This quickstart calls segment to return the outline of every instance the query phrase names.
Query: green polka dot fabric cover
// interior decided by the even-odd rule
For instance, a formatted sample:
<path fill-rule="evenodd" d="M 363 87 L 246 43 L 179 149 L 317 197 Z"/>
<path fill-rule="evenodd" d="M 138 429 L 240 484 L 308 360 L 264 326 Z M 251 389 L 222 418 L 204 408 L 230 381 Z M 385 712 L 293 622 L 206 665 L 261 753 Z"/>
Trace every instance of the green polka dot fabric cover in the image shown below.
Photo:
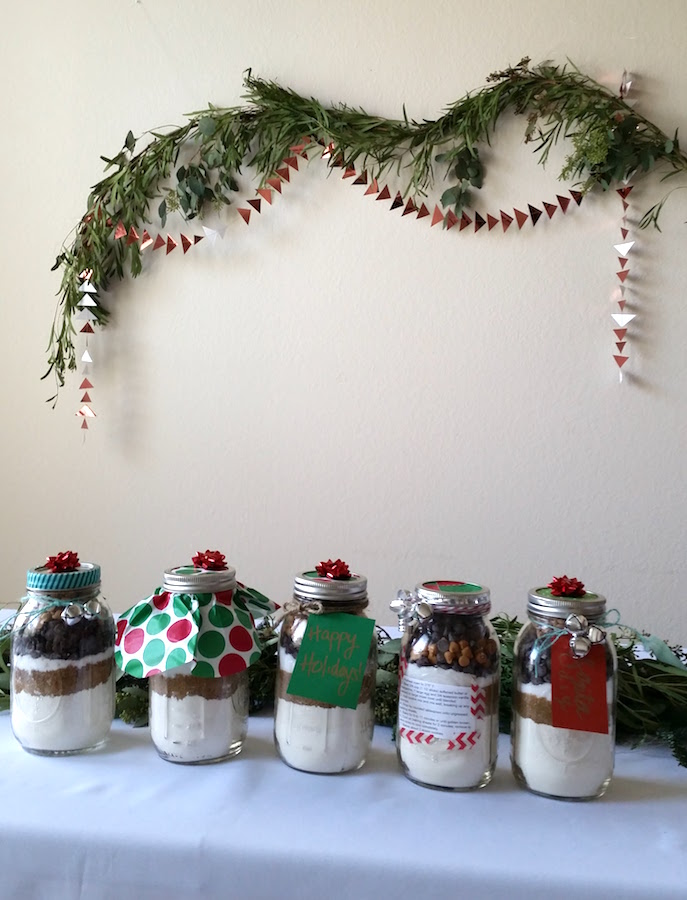
<path fill-rule="evenodd" d="M 149 597 L 133 606 L 118 618 L 115 661 L 120 670 L 135 677 L 146 677 L 195 661 L 191 674 L 208 678 L 226 676 L 242 671 L 259 659 L 261 653 L 254 622 L 275 610 L 277 605 L 255 590 L 236 583 L 233 579 L 233 569 L 228 577 L 218 580 L 219 573 L 186 566 L 168 571 L 177 576 L 188 576 L 202 587 L 203 575 L 208 574 L 207 585 L 215 589 L 210 591 L 176 592 L 160 587 Z M 227 589 L 216 589 L 218 585 L 232 585 Z"/>

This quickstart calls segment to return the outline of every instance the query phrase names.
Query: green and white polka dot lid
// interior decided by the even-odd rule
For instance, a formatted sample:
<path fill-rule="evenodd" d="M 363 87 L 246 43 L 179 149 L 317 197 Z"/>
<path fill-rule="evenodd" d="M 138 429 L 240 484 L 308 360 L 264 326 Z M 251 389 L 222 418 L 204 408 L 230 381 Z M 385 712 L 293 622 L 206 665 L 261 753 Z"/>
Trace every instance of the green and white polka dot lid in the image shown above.
<path fill-rule="evenodd" d="M 187 565 L 166 570 L 163 585 L 149 597 L 127 610 L 118 618 L 115 660 L 121 670 L 136 677 L 148 677 L 195 661 L 191 674 L 201 677 L 221 677 L 236 674 L 260 659 L 260 649 L 251 608 L 255 606 L 256 614 L 264 615 L 266 606 L 274 608 L 273 604 L 261 595 L 235 583 L 235 569 L 206 570 Z"/>

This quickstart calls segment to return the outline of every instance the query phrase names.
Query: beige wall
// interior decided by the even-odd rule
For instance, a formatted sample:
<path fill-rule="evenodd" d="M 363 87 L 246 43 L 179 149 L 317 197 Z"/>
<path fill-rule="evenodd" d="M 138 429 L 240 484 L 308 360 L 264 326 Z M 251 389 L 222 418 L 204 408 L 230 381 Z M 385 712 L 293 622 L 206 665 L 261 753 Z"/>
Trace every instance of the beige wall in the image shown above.
<path fill-rule="evenodd" d="M 283 601 L 295 572 L 333 554 L 368 575 L 377 618 L 392 621 L 386 605 L 398 588 L 426 578 L 465 577 L 491 586 L 496 610 L 523 612 L 527 589 L 565 571 L 605 594 L 630 622 L 687 642 L 684 612 L 686 318 L 685 307 L 687 194 L 667 209 L 662 233 L 639 237 L 630 296 L 637 319 L 626 383 L 618 385 L 610 317 L 620 205 L 615 195 L 591 200 L 570 213 L 505 235 L 443 233 L 390 212 L 313 161 L 269 211 L 246 227 L 233 213 L 223 243 L 152 260 L 137 283 L 120 285 L 110 299 L 113 325 L 92 340 L 95 422 L 84 443 L 76 418 L 79 379 L 71 378 L 54 412 L 44 403 L 52 385 L 39 381 L 59 277 L 49 269 L 62 241 L 84 210 L 88 187 L 101 176 L 100 154 L 117 151 L 126 133 L 183 121 L 183 113 L 206 105 L 239 103 L 244 68 L 327 101 L 346 101 L 382 114 L 433 117 L 492 71 L 529 54 L 534 60 L 570 58 L 590 74 L 615 86 L 625 66 L 637 74 L 641 111 L 667 130 L 687 131 L 685 113 L 687 15 L 683 2 L 484 2 L 275 3 L 66 0 L 6 5 L 0 34 L 2 215 L 0 225 L 3 426 L 0 553 L 6 601 L 21 596 L 24 570 L 69 547 L 103 565 L 105 594 L 119 611 L 155 587 L 163 569 L 206 547 L 224 549 L 244 580 Z M 522 207 L 562 192 L 556 176 L 563 149 L 543 172 L 519 140 L 523 121 L 505 123 L 491 152 L 482 209 Z M 654 199 L 656 183 L 635 191 L 638 211 Z"/>

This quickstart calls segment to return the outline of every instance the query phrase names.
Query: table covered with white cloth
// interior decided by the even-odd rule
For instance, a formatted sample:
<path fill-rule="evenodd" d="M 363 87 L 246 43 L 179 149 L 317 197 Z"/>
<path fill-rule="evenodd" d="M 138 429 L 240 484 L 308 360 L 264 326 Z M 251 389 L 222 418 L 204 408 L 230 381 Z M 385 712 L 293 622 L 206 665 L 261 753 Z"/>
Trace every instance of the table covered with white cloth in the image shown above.
<path fill-rule="evenodd" d="M 510 771 L 508 738 L 500 736 L 498 767 L 492 784 L 479 792 L 453 793 L 426 789 L 409 782 L 399 771 L 390 729 L 377 727 L 368 763 L 358 772 L 342 775 L 311 775 L 287 768 L 275 754 L 271 716 L 252 717 L 242 755 L 216 765 L 180 766 L 159 759 L 146 728 L 134 729 L 116 721 L 106 747 L 87 754 L 56 758 L 29 755 L 14 741 L 7 713 L 0 716 L 3 827 L 0 836 L 0 900 L 162 900 L 280 898 L 287 900 L 365 900 L 369 898 L 572 898 L 662 898 L 687 898 L 687 774 L 664 747 L 617 748 L 615 776 L 605 798 L 590 802 L 563 802 L 532 795 L 517 788 Z"/>

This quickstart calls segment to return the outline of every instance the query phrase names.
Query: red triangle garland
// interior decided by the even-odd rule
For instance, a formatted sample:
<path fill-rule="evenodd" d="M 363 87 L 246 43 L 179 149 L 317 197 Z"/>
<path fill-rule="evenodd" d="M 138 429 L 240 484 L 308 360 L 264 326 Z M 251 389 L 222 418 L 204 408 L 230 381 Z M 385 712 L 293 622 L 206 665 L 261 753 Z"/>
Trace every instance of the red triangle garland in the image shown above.
<path fill-rule="evenodd" d="M 455 213 L 451 210 L 449 210 L 446 215 L 445 220 L 445 226 L 447 230 L 451 229 L 453 227 L 457 224 L 459 220 Z"/>
<path fill-rule="evenodd" d="M 432 218 L 431 227 L 433 227 L 440 222 L 444 222 L 444 217 L 441 211 L 436 204 Z"/>
<path fill-rule="evenodd" d="M 521 229 L 526 221 L 528 220 L 528 214 L 516 209 L 514 209 L 515 216 L 518 224 L 518 228 Z"/>
<path fill-rule="evenodd" d="M 391 195 L 388 186 L 385 185 L 380 192 L 376 198 L 377 201 L 391 199 Z"/>
<path fill-rule="evenodd" d="M 512 223 L 513 219 L 514 218 L 507 214 L 503 211 L 500 211 L 501 221 L 503 228 L 504 233 L 506 232 Z"/>
<path fill-rule="evenodd" d="M 193 242 L 187 237 L 182 233 L 180 237 L 181 241 L 184 255 L 185 255 L 189 248 L 193 246 Z"/>
<path fill-rule="evenodd" d="M 416 207 L 412 198 L 409 198 L 403 211 L 402 216 L 405 216 L 409 214 L 417 212 L 417 207 Z"/>
<path fill-rule="evenodd" d="M 241 216 L 247 226 L 250 220 L 251 210 L 243 208 L 238 208 L 238 212 Z"/>
<path fill-rule="evenodd" d="M 353 182 L 354 185 L 367 185 L 368 181 L 367 171 L 363 171 Z"/>
<path fill-rule="evenodd" d="M 528 204 L 528 207 L 533 226 L 535 226 L 542 215 L 543 214 L 542 210 L 537 209 L 530 204 Z"/>
<path fill-rule="evenodd" d="M 472 219 L 464 212 L 463 212 L 460 219 L 460 231 L 464 230 L 467 227 L 472 223 Z"/>
<path fill-rule="evenodd" d="M 157 250 L 165 246 L 165 240 L 159 233 L 154 242 L 153 246 L 153 250 Z"/>
<path fill-rule="evenodd" d="M 617 364 L 619 368 L 623 368 L 622 367 L 627 361 L 629 357 L 625 356 L 618 355 L 614 355 L 614 357 L 613 357 Z"/>
<path fill-rule="evenodd" d="M 550 220 L 558 208 L 555 204 L 544 202 L 543 205 Z"/>
<path fill-rule="evenodd" d="M 488 231 L 490 231 L 498 224 L 499 220 L 495 217 L 490 214 L 487 214 Z"/>
<path fill-rule="evenodd" d="M 260 215 L 261 209 L 261 202 L 260 198 L 255 198 L 247 201 L 250 206 Z"/>
<path fill-rule="evenodd" d="M 478 232 L 486 223 L 485 219 L 478 213 L 480 212 L 475 212 L 475 232 Z"/>
<path fill-rule="evenodd" d="M 570 203 L 570 199 L 556 194 L 556 198 L 563 213 L 565 214 Z"/>
<path fill-rule="evenodd" d="M 403 199 L 400 191 L 398 191 L 391 205 L 390 210 L 394 210 L 398 208 L 403 207 L 404 205 Z"/>
<path fill-rule="evenodd" d="M 260 197 L 266 201 L 270 206 L 272 203 L 272 191 L 268 188 L 260 188 L 256 191 L 260 196 Z"/>
<path fill-rule="evenodd" d="M 365 196 L 371 195 L 379 192 L 379 189 L 377 179 L 374 179 L 364 193 L 364 197 Z"/>
<path fill-rule="evenodd" d="M 417 219 L 421 219 L 430 215 L 429 210 L 423 202 L 418 212 Z"/>
<path fill-rule="evenodd" d="M 583 196 L 582 192 L 577 191 L 573 190 L 568 191 L 575 202 L 578 206 L 582 203 Z"/>

